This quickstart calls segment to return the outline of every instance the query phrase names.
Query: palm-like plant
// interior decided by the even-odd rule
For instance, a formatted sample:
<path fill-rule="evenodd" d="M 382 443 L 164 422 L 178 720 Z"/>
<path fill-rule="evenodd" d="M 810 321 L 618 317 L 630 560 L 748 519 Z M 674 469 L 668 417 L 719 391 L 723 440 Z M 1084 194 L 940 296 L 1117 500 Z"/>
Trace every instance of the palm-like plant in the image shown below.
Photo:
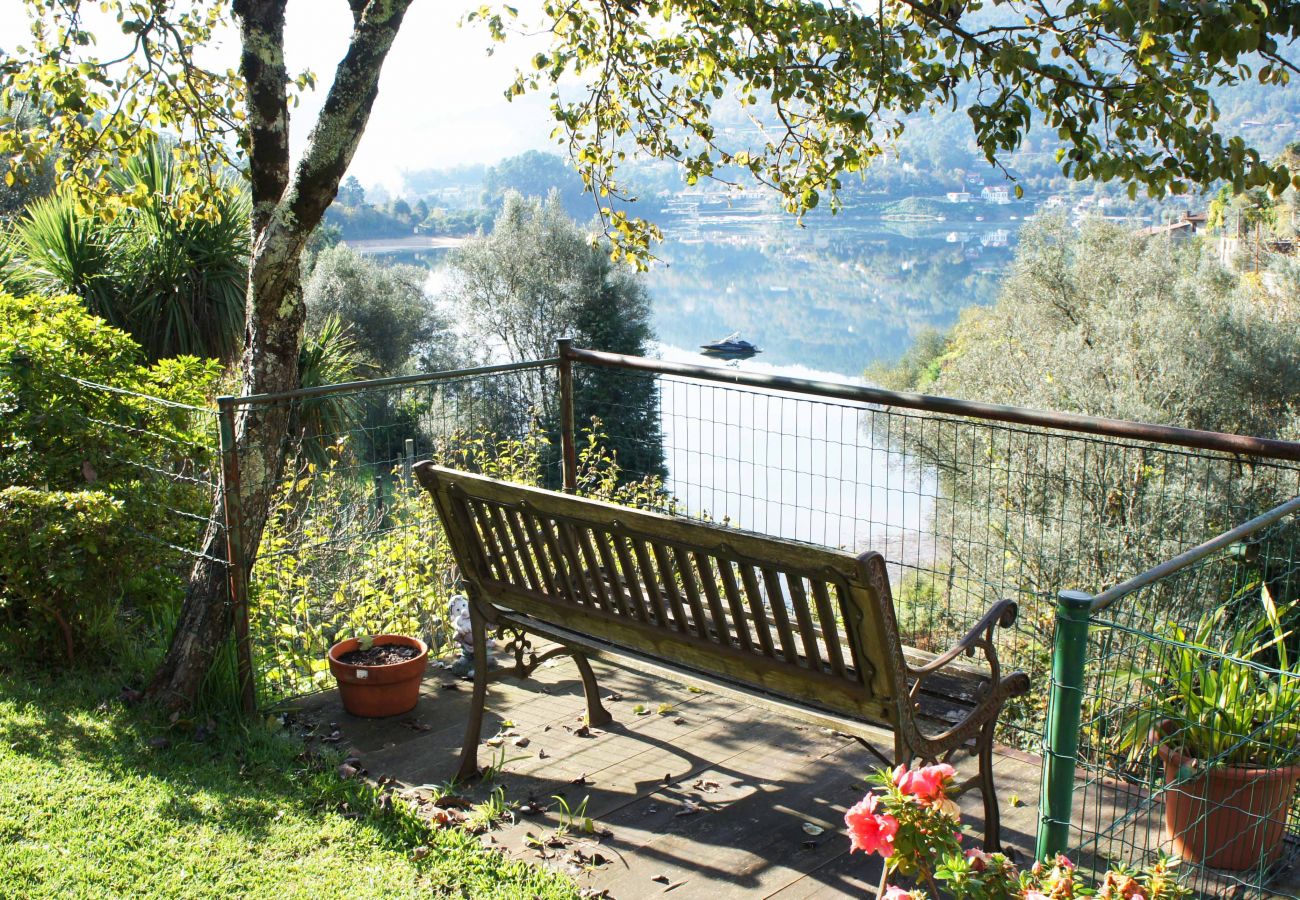
<path fill-rule="evenodd" d="M 112 226 L 119 236 L 122 317 L 126 327 L 154 359 L 179 355 L 210 356 L 230 361 L 238 351 L 243 331 L 249 245 L 250 200 L 246 192 L 229 180 L 212 218 L 200 217 L 181 213 L 185 189 L 168 148 L 156 143 L 111 176 L 116 188 L 125 195 L 141 199 Z"/>
<path fill-rule="evenodd" d="M 312 388 L 349 381 L 362 376 L 367 367 L 350 328 L 336 316 L 330 316 L 323 320 L 315 334 L 308 335 L 299 356 L 300 381 L 303 388 Z M 295 429 L 300 438 L 300 451 L 307 460 L 323 465 L 327 461 L 329 446 L 360 426 L 364 410 L 361 401 L 354 392 L 329 395 L 303 398 L 297 401 Z"/>
<path fill-rule="evenodd" d="M 62 191 L 30 203 L 16 224 L 0 237 L 0 283 L 12 294 L 68 294 L 79 297 L 91 312 L 118 326 L 122 325 L 114 300 L 117 292 L 113 284 L 114 258 L 119 249 L 114 246 L 114 234 L 94 217 L 79 209 L 73 199 Z"/>
<path fill-rule="evenodd" d="M 1171 730 L 1170 738 L 1192 757 L 1210 764 L 1272 768 L 1300 763 L 1300 661 L 1292 659 L 1288 643 L 1291 633 L 1265 584 L 1259 590 L 1260 609 L 1244 621 L 1233 618 L 1228 604 L 1203 617 L 1192 631 L 1171 625 L 1152 650 L 1152 664 L 1121 672 L 1121 682 L 1141 688 L 1146 701 L 1127 716 L 1119 737 L 1120 750 L 1135 755 L 1151 734 L 1159 734 L 1162 725 Z"/>
<path fill-rule="evenodd" d="M 60 192 L 33 203 L 0 239 L 0 283 L 14 293 L 72 294 L 82 299 L 89 310 L 133 335 L 151 360 L 186 355 L 232 360 L 238 352 L 243 329 L 249 243 L 250 203 L 247 194 L 231 180 L 214 216 L 202 218 L 184 213 L 185 189 L 167 147 L 156 144 L 111 176 L 116 189 L 128 202 L 128 207 L 110 221 L 78 208 L 74 200 Z"/>

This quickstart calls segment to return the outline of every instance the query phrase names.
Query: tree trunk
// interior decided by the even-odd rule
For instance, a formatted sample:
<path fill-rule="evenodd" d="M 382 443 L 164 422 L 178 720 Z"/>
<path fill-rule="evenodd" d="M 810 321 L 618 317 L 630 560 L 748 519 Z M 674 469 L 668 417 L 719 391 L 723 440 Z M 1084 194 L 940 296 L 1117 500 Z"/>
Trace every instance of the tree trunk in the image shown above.
<path fill-rule="evenodd" d="M 241 70 L 247 86 L 253 241 L 249 270 L 245 349 L 241 362 L 241 390 L 245 395 L 286 391 L 299 387 L 299 360 L 304 318 L 300 263 L 304 246 L 336 193 L 364 131 L 377 92 L 380 70 L 411 0 L 349 0 L 354 16 L 354 33 L 301 159 L 290 176 L 288 137 L 288 82 L 283 55 L 284 8 L 287 0 L 236 0 L 232 9 L 241 26 Z M 150 686 L 150 694 L 170 709 L 190 705 L 232 623 L 225 566 L 217 561 L 226 558 L 219 498 L 204 539 L 202 556 L 193 570 L 171 645 Z M 291 411 L 289 403 L 241 405 L 235 419 L 235 450 L 239 467 L 238 500 L 242 515 L 240 525 L 247 577 L 265 526 L 283 464 Z"/>

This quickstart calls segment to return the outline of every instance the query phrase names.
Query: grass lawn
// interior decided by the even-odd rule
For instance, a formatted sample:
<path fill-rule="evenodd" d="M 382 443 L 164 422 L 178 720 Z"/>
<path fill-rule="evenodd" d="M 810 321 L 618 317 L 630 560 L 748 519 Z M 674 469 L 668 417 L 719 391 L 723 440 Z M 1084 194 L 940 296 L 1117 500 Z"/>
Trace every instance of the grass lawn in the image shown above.
<path fill-rule="evenodd" d="M 0 669 L 0 868 L 0 897 L 31 898 L 183 897 L 312 898 L 468 897 L 577 898 L 577 888 L 560 877 L 512 862 L 480 847 L 477 839 L 457 829 L 432 831 L 405 811 L 380 811 L 366 785 L 338 778 L 335 761 L 304 754 L 302 744 L 272 728 L 232 726 L 199 743 L 185 725 L 170 727 L 147 710 L 127 707 L 117 700 L 117 681 L 100 673 L 84 672 L 24 683 Z"/>

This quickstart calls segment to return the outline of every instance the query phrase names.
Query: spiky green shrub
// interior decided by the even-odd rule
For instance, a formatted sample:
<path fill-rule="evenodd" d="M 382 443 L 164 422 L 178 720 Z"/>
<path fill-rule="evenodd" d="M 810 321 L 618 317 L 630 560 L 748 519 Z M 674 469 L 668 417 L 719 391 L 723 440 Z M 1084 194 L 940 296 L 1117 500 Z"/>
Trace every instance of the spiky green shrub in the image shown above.
<path fill-rule="evenodd" d="M 151 360 L 186 355 L 230 360 L 237 354 L 242 338 L 246 292 L 250 205 L 247 195 L 234 181 L 228 183 L 211 216 L 195 216 L 185 211 L 185 191 L 169 149 L 159 145 L 128 161 L 111 179 L 116 190 L 129 200 L 129 205 L 111 221 L 81 208 L 69 193 L 59 192 L 30 204 L 0 238 L 0 286 L 14 293 L 70 294 L 79 297 L 90 311 L 131 334 Z"/>

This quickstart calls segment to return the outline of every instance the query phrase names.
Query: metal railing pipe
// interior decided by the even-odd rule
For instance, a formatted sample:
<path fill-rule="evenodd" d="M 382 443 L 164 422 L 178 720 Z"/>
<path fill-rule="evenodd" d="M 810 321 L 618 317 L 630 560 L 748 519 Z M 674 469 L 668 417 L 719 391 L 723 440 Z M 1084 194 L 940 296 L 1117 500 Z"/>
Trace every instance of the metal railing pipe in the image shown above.
<path fill-rule="evenodd" d="M 1293 514 L 1300 513 L 1300 495 L 1234 528 L 1200 544 L 1142 573 L 1101 592 L 1092 599 L 1091 612 L 1095 613 L 1103 610 L 1119 599 L 1193 565 L 1216 552 L 1253 535 L 1259 531 Z"/>
<path fill-rule="evenodd" d="M 1142 441 L 1164 443 L 1199 449 L 1300 462 L 1300 443 L 1052 411 L 1045 411 L 911 393 L 890 391 L 878 388 L 747 372 L 726 368 L 677 363 L 640 357 L 574 348 L 569 348 L 565 354 L 568 359 L 585 364 L 670 375 L 729 384 L 980 419 Z"/>
<path fill-rule="evenodd" d="M 230 398 L 232 402 L 240 404 L 259 404 L 287 400 L 311 398 L 343 392 L 405 386 L 470 377 L 546 368 L 556 366 L 559 362 L 558 358 L 553 357 L 514 363 L 510 363 L 368 380 L 359 380 L 273 393 L 246 395 Z"/>

